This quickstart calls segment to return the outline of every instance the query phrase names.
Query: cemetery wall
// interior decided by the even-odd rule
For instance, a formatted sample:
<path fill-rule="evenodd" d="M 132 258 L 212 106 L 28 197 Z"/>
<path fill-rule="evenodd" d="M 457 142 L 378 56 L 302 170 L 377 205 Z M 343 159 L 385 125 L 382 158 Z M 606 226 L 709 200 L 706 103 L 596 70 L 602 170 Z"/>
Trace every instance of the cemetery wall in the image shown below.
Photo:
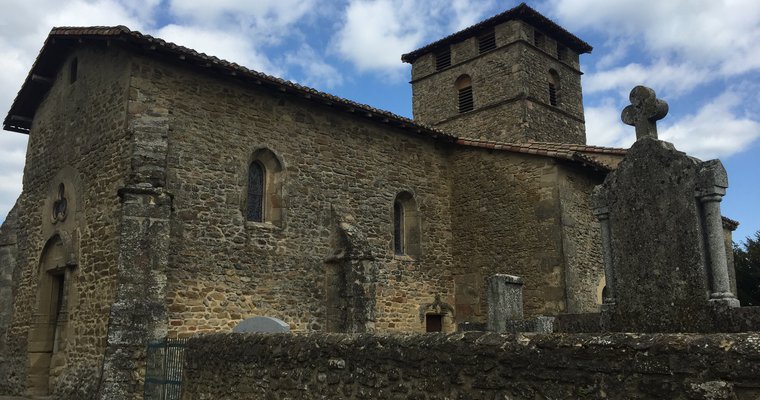
<path fill-rule="evenodd" d="M 638 399 L 680 398 L 697 399 L 756 399 L 760 394 L 760 333 L 694 335 L 690 334 L 535 334 L 502 335 L 493 333 L 470 332 L 457 334 L 393 335 L 368 335 L 311 334 L 307 335 L 218 334 L 194 337 L 188 342 L 182 399 L 320 399 L 327 398 L 434 399 L 452 398 L 487 399 L 583 398 Z"/>

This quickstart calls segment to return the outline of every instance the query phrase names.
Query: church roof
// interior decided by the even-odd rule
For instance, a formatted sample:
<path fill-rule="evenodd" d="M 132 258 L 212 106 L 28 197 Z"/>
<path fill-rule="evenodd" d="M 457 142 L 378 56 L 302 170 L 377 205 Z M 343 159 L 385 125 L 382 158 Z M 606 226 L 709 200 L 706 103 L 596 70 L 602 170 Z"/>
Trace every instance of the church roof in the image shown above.
<path fill-rule="evenodd" d="M 517 153 L 543 156 L 577 162 L 595 169 L 606 172 L 616 168 L 595 157 L 595 155 L 605 155 L 622 156 L 626 154 L 626 149 L 607 147 L 574 144 L 541 142 L 513 143 L 507 143 L 467 138 L 457 138 L 456 143 L 460 145 L 507 151 Z"/>
<path fill-rule="evenodd" d="M 586 153 L 622 155 L 626 150 L 605 147 L 555 143 L 498 143 L 458 137 L 435 128 L 396 114 L 359 103 L 279 78 L 249 69 L 240 65 L 135 31 L 123 26 L 109 27 L 58 27 L 52 29 L 4 121 L 3 129 L 28 134 L 35 113 L 67 55 L 77 44 L 88 41 L 98 41 L 121 45 L 128 49 L 153 57 L 187 65 L 209 74 L 235 79 L 243 85 L 260 86 L 325 105 L 347 113 L 401 129 L 411 133 L 420 134 L 439 140 L 460 145 L 506 150 L 518 153 L 546 156 L 576 162 L 597 170 L 608 171 L 614 168 Z"/>
<path fill-rule="evenodd" d="M 589 53 L 593 50 L 592 46 L 569 32 L 524 3 L 520 5 L 482 21 L 478 23 L 418 49 L 402 55 L 401 60 L 408 63 L 412 63 L 418 58 L 424 54 L 434 51 L 441 47 L 472 37 L 484 30 L 507 21 L 514 20 L 522 20 L 540 29 L 569 48 L 581 54 L 585 53 Z"/>
<path fill-rule="evenodd" d="M 52 29 L 8 113 L 3 124 L 4 129 L 28 134 L 36 109 L 53 83 L 53 79 L 67 55 L 77 44 L 89 41 L 96 41 L 120 44 L 129 49 L 157 58 L 162 58 L 200 69 L 206 73 L 238 80 L 241 84 L 246 85 L 267 87 L 273 90 L 293 95 L 361 117 L 370 119 L 418 134 L 423 134 L 451 142 L 455 137 L 438 129 L 390 112 L 359 103 L 279 78 L 246 68 L 238 64 L 201 53 L 189 48 L 131 30 L 125 26 L 97 27 L 57 27 Z"/>

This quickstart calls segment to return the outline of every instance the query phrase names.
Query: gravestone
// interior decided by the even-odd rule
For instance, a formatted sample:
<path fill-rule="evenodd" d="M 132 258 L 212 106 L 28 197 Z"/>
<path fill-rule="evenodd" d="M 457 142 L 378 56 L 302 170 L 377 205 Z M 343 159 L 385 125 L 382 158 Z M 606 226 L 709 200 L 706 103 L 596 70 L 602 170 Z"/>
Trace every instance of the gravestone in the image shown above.
<path fill-rule="evenodd" d="M 667 114 L 667 103 L 656 98 L 653 89 L 637 86 L 630 94 L 632 105 L 625 108 L 621 116 L 625 123 L 636 127 L 637 139 L 617 168 L 607 176 L 603 184 L 596 187 L 592 195 L 594 211 L 601 223 L 607 290 L 602 310 L 603 320 L 607 329 L 619 331 L 656 332 L 720 330 L 720 311 L 740 305 L 730 289 L 719 203 L 728 186 L 726 173 L 719 159 L 703 162 L 679 151 L 670 143 L 657 139 L 656 121 Z"/>
<path fill-rule="evenodd" d="M 513 320 L 522 320 L 523 316 L 523 298 L 522 293 L 523 285 L 523 281 L 520 277 L 503 274 L 497 274 L 487 278 L 488 290 L 488 309 L 487 330 L 497 332 L 507 332 L 508 321 Z"/>
<path fill-rule="evenodd" d="M 255 316 L 257 317 L 248 318 L 242 321 L 232 329 L 232 333 L 289 333 L 290 329 L 288 324 L 281 320 L 276 318 L 263 316 Z"/>

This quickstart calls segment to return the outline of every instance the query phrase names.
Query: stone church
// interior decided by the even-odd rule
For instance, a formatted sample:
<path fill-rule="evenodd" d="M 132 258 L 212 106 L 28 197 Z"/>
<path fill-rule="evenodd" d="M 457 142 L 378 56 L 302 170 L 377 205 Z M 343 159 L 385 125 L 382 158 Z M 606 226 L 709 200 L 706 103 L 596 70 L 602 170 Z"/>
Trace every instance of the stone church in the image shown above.
<path fill-rule="evenodd" d="M 498 272 L 523 278 L 525 310 L 529 316 L 597 311 L 605 285 L 598 223 L 591 211 L 589 193 L 623 157 L 625 150 L 586 145 L 579 56 L 592 50 L 591 46 L 524 4 L 402 56 L 412 66 L 413 120 L 267 75 L 122 27 L 53 28 L 4 121 L 4 129 L 29 135 L 22 194 L 0 230 L 0 393 L 62 394 L 83 391 L 106 393 L 115 383 L 139 384 L 145 346 L 149 341 L 204 332 L 225 332 L 250 316 L 271 316 L 283 320 L 296 332 L 403 332 L 454 331 L 461 323 L 483 323 L 486 311 L 485 279 Z"/>

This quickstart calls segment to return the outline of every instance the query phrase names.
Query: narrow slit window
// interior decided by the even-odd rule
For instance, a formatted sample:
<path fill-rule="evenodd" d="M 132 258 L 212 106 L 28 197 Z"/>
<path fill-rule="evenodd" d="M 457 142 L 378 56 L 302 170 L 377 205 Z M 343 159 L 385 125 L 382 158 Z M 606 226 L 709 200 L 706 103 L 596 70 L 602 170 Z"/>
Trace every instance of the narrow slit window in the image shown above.
<path fill-rule="evenodd" d="M 558 106 L 560 100 L 559 95 L 560 85 L 560 81 L 558 73 L 554 70 L 549 70 L 549 76 L 548 91 L 549 101 L 550 105 L 554 106 Z"/>
<path fill-rule="evenodd" d="M 397 255 L 405 255 L 404 242 L 404 208 L 400 201 L 396 200 L 394 203 L 394 253 Z"/>
<path fill-rule="evenodd" d="M 446 48 L 441 50 L 435 54 L 436 70 L 438 71 L 442 70 L 451 66 L 451 53 L 450 48 Z"/>
<path fill-rule="evenodd" d="M 78 60 L 75 56 L 70 63 L 69 69 L 69 73 L 70 83 L 74 83 L 77 79 L 78 69 Z"/>
<path fill-rule="evenodd" d="M 495 32 L 493 30 L 488 32 L 487 32 L 478 37 L 479 49 L 479 53 L 483 53 L 487 52 L 496 48 Z"/>
<path fill-rule="evenodd" d="M 248 184 L 247 213 L 247 219 L 250 221 L 259 222 L 263 222 L 264 198 L 264 170 L 261 164 L 257 162 L 252 162 L 249 167 Z"/>

